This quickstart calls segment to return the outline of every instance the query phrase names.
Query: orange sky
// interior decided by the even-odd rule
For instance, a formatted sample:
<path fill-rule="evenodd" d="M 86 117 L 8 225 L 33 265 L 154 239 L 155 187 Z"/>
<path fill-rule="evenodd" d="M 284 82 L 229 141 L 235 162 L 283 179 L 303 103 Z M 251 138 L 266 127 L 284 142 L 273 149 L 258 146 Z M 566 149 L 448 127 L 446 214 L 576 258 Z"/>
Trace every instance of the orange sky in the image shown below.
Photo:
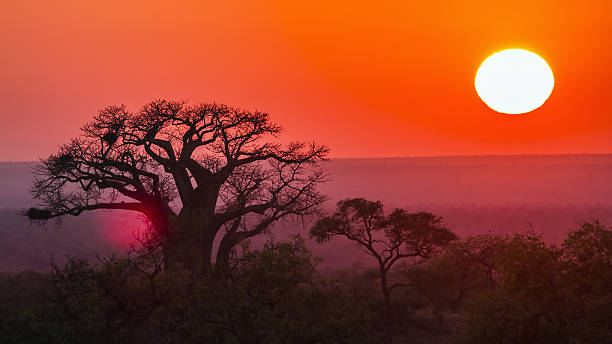
<path fill-rule="evenodd" d="M 11 0 L 0 3 L 0 101 L 2 105 L 0 135 L 0 160 L 33 160 L 47 155 L 78 132 L 78 128 L 103 106 L 123 103 L 134 109 L 153 99 L 163 97 L 222 102 L 271 113 L 274 119 L 286 128 L 284 139 L 314 139 L 331 147 L 333 157 L 376 157 L 468 154 L 612 153 L 612 25 L 608 19 L 612 9 L 611 1 L 414 1 L 280 1 L 145 1 L 25 1 Z M 555 74 L 555 90 L 542 108 L 523 116 L 500 115 L 486 107 L 478 98 L 473 86 L 475 71 L 488 55 L 507 48 L 525 48 L 545 58 Z"/>

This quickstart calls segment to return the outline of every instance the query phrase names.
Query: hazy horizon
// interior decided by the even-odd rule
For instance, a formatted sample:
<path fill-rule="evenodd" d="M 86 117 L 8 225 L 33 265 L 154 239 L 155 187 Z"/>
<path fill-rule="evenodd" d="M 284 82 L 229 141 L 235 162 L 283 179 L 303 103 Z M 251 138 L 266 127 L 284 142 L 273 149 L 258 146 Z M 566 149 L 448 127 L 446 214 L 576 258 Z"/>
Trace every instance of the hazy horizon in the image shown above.
<path fill-rule="evenodd" d="M 545 157 L 582 156 L 612 156 L 612 152 L 607 153 L 555 153 L 549 154 L 527 153 L 499 154 L 460 154 L 438 155 L 417 155 L 395 156 L 387 156 L 389 157 L 381 156 L 369 157 L 365 156 L 361 157 L 360 156 L 350 157 L 330 157 L 330 161 L 337 160 L 365 160 L 388 159 L 415 159 L 438 158 L 476 158 L 483 157 L 481 158 L 500 157 Z M 38 160 L 0 160 L 0 163 L 39 163 L 41 158 Z"/>
<path fill-rule="evenodd" d="M 328 211 L 340 199 L 358 197 L 382 201 L 388 210 L 399 207 L 414 211 L 429 211 L 442 217 L 449 228 L 461 236 L 465 236 L 493 231 L 500 234 L 524 232 L 530 228 L 542 233 L 548 242 L 560 242 L 579 223 L 598 217 L 603 223 L 612 223 L 612 182 L 612 154 L 582 154 L 578 155 L 534 155 L 337 159 L 325 164 L 332 180 L 321 187 L 322 192 L 329 196 Z M 1 241 L 5 243 L 4 250 L 12 257 L 0 265 L 0 269 L 36 267 L 46 269 L 50 253 L 60 257 L 67 253 L 95 258 L 95 252 L 123 251 L 132 237 L 133 230 L 143 225 L 133 213 L 116 211 L 87 213 L 76 218 L 67 216 L 62 227 L 56 229 L 52 221 L 42 229 L 37 226 L 30 227 L 26 218 L 17 215 L 17 211 L 35 205 L 27 192 L 33 176 L 30 168 L 37 162 L 0 162 L 0 183 Z M 319 245 L 309 242 L 309 247 L 318 256 L 326 260 L 325 266 L 339 268 L 361 260 L 361 256 L 352 244 L 339 240 L 332 245 Z M 289 233 L 299 232 L 305 235 L 305 231 L 289 224 L 281 224 L 273 231 L 275 239 L 285 239 Z M 261 243 L 266 237 L 255 239 Z"/>

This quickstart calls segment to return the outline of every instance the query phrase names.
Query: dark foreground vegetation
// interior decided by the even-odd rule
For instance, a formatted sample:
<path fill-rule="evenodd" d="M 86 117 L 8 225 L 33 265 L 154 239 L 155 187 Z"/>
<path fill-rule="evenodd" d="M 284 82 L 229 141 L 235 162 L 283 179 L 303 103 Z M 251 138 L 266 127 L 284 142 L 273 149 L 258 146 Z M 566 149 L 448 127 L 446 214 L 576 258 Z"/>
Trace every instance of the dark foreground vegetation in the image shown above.
<path fill-rule="evenodd" d="M 104 257 L 96 265 L 74 257 L 63 266 L 54 265 L 50 273 L 23 272 L 3 275 L 0 282 L 0 343 L 374 343 L 388 341 L 403 343 L 604 343 L 612 341 L 612 230 L 596 222 L 582 224 L 559 246 L 547 246 L 539 235 L 532 233 L 503 236 L 488 234 L 455 240 L 426 258 L 407 257 L 384 277 L 402 287 L 394 290 L 389 309 L 381 289 L 381 270 L 364 268 L 325 274 L 317 272 L 317 261 L 304 246 L 304 240 L 298 236 L 287 242 L 269 243 L 261 250 L 252 250 L 245 243 L 234 253 L 230 269 L 203 274 L 181 268 L 165 269 L 161 248 L 143 241 L 125 257 Z"/>

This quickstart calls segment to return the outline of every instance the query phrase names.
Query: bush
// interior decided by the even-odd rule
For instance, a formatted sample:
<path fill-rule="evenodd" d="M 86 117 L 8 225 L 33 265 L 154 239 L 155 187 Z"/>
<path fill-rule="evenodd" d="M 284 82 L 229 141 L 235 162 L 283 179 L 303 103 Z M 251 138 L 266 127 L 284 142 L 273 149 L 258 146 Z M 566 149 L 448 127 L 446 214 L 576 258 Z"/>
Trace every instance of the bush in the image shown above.
<path fill-rule="evenodd" d="M 496 274 L 495 287 L 474 297 L 467 311 L 470 323 L 464 342 L 469 343 L 595 343 L 612 342 L 612 260 L 611 229 L 594 222 L 585 224 L 570 235 L 560 248 L 546 245 L 540 236 L 534 234 L 518 235 L 504 239 L 492 262 Z"/>
<path fill-rule="evenodd" d="M 286 243 L 269 243 L 260 251 L 246 250 L 232 265 L 230 270 L 201 273 L 175 268 L 164 272 L 162 254 L 156 249 L 142 250 L 127 257 L 108 257 L 93 265 L 84 260 L 71 258 L 64 267 L 55 267 L 50 275 L 36 274 L 27 278 L 39 281 L 28 297 L 2 310 L 0 342 L 49 343 L 242 343 L 357 343 L 368 336 L 373 318 L 363 301 L 337 285 L 323 279 L 317 279 L 315 272 L 316 262 L 304 245 L 303 239 L 297 237 Z M 23 276 L 7 276 L 0 287 L 16 291 Z"/>

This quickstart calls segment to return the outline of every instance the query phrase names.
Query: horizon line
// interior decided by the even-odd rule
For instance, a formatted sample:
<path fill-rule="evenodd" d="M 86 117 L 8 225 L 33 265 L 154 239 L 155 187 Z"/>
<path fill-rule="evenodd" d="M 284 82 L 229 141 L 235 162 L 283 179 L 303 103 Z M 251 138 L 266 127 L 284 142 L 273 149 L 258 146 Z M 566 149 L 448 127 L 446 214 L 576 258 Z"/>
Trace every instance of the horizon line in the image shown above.
<path fill-rule="evenodd" d="M 329 159 L 333 160 L 340 159 L 340 160 L 359 159 L 404 159 L 427 158 L 434 158 L 471 157 L 527 157 L 550 156 L 599 156 L 612 155 L 612 151 L 608 153 L 527 153 L 505 154 L 455 154 L 425 155 L 403 156 L 372 157 L 334 157 Z"/>
<path fill-rule="evenodd" d="M 612 152 L 608 153 L 550 153 L 552 154 L 538 153 L 500 154 L 460 154 L 454 155 L 450 154 L 446 155 L 443 154 L 439 155 L 418 155 L 410 156 L 366 157 L 331 157 L 330 160 L 357 160 L 380 159 L 410 159 L 433 158 L 474 158 L 497 157 L 535 157 L 554 156 L 558 157 L 565 156 L 601 156 L 612 155 Z M 34 163 L 39 162 L 39 160 L 0 160 L 0 163 Z"/>

